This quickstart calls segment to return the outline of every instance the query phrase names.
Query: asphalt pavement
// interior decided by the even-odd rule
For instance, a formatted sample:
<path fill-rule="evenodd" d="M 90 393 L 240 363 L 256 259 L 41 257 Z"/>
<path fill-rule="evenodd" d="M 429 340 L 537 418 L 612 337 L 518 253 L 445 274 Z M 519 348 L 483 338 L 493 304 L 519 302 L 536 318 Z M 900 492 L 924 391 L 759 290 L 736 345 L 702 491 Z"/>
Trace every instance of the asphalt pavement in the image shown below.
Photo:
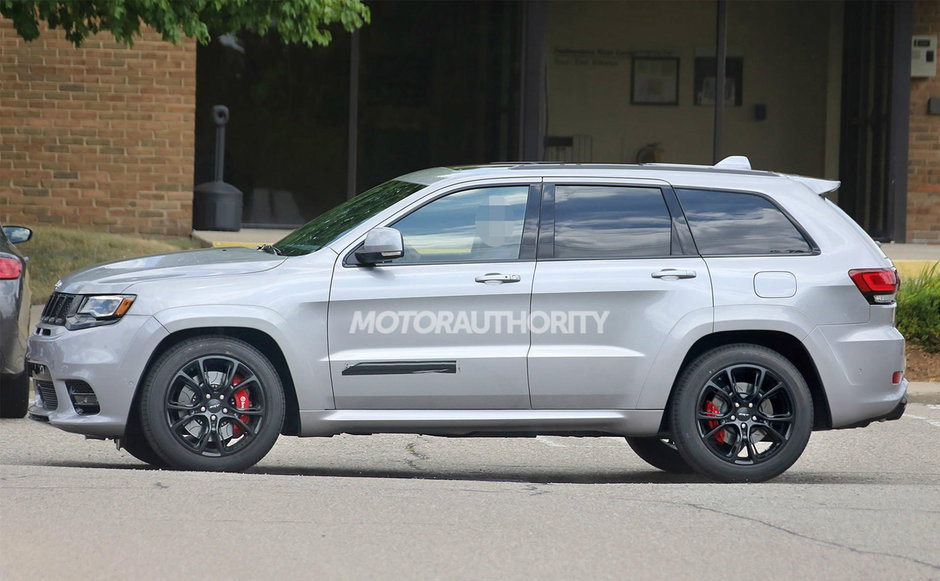
<path fill-rule="evenodd" d="M 700 579 L 746 577 L 832 579 L 940 579 L 940 383 L 910 384 L 911 404 L 903 418 L 862 429 L 814 433 L 802 458 L 787 472 L 767 484 L 713 484 L 698 477 L 669 475 L 645 465 L 620 438 L 451 439 L 409 435 L 341 436 L 325 439 L 281 438 L 264 461 L 242 474 L 221 474 L 159 470 L 144 465 L 109 442 L 91 441 L 27 420 L 0 420 L 0 581 L 47 579 L 247 579 L 293 577 L 320 579 Z"/>
<path fill-rule="evenodd" d="M 346 436 L 306 439 L 282 437 L 264 461 L 244 474 L 222 474 L 158 470 L 147 467 L 108 442 L 92 441 L 28 420 L 0 420 L 0 579 L 7 581 L 43 579 L 387 579 L 692 579 L 755 577 L 773 579 L 940 579 L 940 405 L 913 404 L 902 419 L 853 430 L 814 433 L 802 458 L 787 472 L 769 483 L 728 485 L 658 472 L 636 458 L 621 438 L 452 439 L 406 435 Z"/>

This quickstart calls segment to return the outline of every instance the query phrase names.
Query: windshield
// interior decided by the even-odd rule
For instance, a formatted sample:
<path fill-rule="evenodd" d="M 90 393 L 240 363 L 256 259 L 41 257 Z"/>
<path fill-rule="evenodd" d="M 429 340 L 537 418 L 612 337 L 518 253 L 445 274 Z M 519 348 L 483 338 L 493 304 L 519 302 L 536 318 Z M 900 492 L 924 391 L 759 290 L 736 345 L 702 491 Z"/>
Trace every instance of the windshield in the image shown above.
<path fill-rule="evenodd" d="M 273 245 L 278 254 L 288 256 L 299 256 L 317 251 L 360 223 L 372 217 L 382 210 L 401 200 L 425 186 L 420 184 L 393 180 L 377 186 L 320 215 Z"/>

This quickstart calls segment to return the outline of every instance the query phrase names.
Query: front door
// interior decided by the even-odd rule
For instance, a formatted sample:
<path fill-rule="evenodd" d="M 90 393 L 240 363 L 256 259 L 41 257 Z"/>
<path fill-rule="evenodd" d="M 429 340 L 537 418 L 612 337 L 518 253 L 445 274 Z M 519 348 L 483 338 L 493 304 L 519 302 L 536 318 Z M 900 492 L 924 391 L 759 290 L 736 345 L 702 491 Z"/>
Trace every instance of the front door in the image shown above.
<path fill-rule="evenodd" d="M 525 359 L 529 347 L 528 312 L 535 265 L 534 259 L 539 187 L 516 183 L 481 186 L 450 192 L 387 224 L 401 231 L 406 254 L 399 259 L 375 266 L 359 266 L 351 259 L 354 247 L 339 257 L 334 270 L 328 319 L 330 366 L 337 409 L 505 409 L 530 407 Z"/>

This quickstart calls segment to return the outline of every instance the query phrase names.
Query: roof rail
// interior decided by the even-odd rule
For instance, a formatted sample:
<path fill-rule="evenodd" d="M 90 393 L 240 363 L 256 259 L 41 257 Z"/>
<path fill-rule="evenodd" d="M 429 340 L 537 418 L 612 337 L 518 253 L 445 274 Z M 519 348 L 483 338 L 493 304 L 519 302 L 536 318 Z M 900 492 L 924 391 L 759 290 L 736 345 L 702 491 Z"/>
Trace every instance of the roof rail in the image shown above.
<path fill-rule="evenodd" d="M 751 170 L 752 168 L 748 158 L 745 156 L 728 156 L 723 159 L 714 165 L 713 167 L 726 169 L 747 170 Z"/>

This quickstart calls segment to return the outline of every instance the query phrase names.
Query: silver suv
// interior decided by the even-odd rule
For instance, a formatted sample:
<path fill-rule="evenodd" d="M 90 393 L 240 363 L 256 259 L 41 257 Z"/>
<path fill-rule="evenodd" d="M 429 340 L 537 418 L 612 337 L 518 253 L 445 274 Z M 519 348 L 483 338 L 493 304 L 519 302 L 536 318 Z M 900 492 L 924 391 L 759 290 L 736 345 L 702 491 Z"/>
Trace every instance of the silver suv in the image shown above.
<path fill-rule="evenodd" d="M 29 343 L 28 357 L 37 395 L 29 416 L 64 430 L 117 441 L 136 457 L 153 465 L 195 470 L 242 470 L 261 460 L 280 434 L 303 436 L 397 432 L 444 436 L 525 435 L 622 436 L 643 459 L 664 471 L 696 471 L 721 481 L 761 481 L 782 473 L 800 457 L 812 430 L 856 427 L 901 416 L 905 407 L 904 342 L 894 325 L 897 272 L 878 246 L 824 195 L 837 189 L 837 182 L 751 170 L 746 158 L 735 157 L 713 166 L 516 164 L 428 169 L 386 182 L 321 215 L 272 246 L 199 250 L 109 263 L 72 273 L 59 282 Z"/>

